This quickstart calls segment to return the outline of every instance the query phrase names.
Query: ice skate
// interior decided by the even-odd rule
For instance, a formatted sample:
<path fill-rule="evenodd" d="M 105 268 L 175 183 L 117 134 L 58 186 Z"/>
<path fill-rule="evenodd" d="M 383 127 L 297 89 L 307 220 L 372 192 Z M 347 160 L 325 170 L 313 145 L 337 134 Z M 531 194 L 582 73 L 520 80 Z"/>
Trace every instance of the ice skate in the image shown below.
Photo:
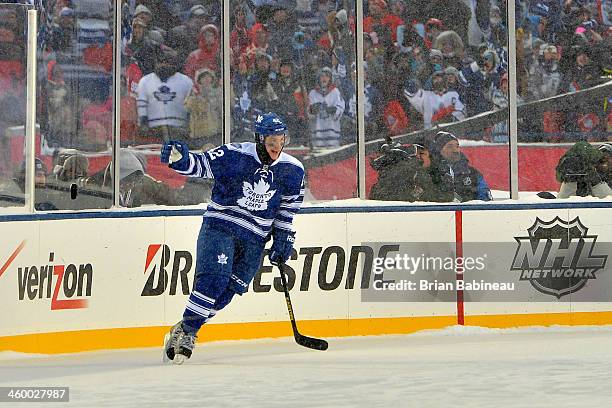
<path fill-rule="evenodd" d="M 178 344 L 180 339 L 184 333 L 182 326 L 182 321 L 180 321 L 172 327 L 169 332 L 165 335 L 164 340 L 164 345 L 163 362 L 167 363 L 174 360 Z"/>
<path fill-rule="evenodd" d="M 186 360 L 190 358 L 193 350 L 195 346 L 195 341 L 197 337 L 193 334 L 189 333 L 183 331 L 178 341 L 178 344 L 175 349 L 174 363 L 180 365 Z"/>

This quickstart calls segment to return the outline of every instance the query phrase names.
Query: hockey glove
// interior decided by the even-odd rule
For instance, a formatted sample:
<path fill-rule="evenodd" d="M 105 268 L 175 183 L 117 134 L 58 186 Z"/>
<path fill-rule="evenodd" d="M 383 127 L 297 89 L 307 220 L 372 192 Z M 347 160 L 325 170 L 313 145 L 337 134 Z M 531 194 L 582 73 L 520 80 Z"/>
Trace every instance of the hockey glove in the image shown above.
<path fill-rule="evenodd" d="M 291 255 L 295 238 L 295 233 L 293 232 L 290 233 L 283 230 L 276 229 L 273 234 L 273 243 L 269 255 L 270 262 L 274 265 L 278 265 L 284 263 L 288 260 Z"/>
<path fill-rule="evenodd" d="M 327 113 L 327 114 L 331 115 L 335 115 L 337 110 L 335 106 L 327 106 L 325 109 Z"/>
<path fill-rule="evenodd" d="M 414 96 L 418 91 L 418 86 L 417 82 L 413 79 L 409 79 L 406 83 L 404 89 L 404 95 L 408 98 Z"/>
<path fill-rule="evenodd" d="M 320 103 L 315 103 L 310 105 L 310 108 L 311 114 L 316 115 L 319 113 L 322 104 L 319 102 Z"/>
<path fill-rule="evenodd" d="M 190 161 L 189 158 L 189 150 L 186 144 L 179 141 L 168 141 L 163 144 L 161 152 L 161 163 L 168 163 L 170 168 L 183 171 L 188 169 Z"/>

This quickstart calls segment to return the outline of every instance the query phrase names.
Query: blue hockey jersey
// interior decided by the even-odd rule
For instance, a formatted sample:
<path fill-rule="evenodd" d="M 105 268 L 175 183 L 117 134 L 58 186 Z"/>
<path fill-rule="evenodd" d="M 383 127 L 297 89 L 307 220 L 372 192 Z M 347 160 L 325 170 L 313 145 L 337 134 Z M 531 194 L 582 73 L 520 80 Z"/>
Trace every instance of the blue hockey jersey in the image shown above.
<path fill-rule="evenodd" d="M 265 241 L 273 228 L 294 232 L 292 222 L 303 201 L 304 189 L 304 167 L 298 160 L 286 153 L 281 153 L 280 157 L 269 166 L 262 164 L 257 154 L 255 142 L 226 144 L 203 153 L 190 153 L 188 170 L 176 172 L 189 176 L 215 179 L 210 203 L 204 216 L 210 226 L 228 230 L 240 239 L 254 239 Z"/>

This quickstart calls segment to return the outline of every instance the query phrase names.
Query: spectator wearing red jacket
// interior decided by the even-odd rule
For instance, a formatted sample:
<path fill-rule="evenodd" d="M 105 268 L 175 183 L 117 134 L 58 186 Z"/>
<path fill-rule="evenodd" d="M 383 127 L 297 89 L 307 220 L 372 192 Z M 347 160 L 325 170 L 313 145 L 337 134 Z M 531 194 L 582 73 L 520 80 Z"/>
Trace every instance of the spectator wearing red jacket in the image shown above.
<path fill-rule="evenodd" d="M 187 59 L 184 69 L 184 73 L 191 78 L 194 79 L 195 73 L 199 70 L 205 68 L 210 70 L 218 74 L 220 73 L 220 54 L 219 50 L 220 46 L 219 31 L 213 24 L 207 24 L 201 28 L 199 38 L 199 48 L 191 53 Z"/>
<path fill-rule="evenodd" d="M 251 29 L 251 44 L 247 48 L 244 54 L 244 59 L 250 69 L 254 66 L 255 62 L 255 58 L 258 53 L 268 54 L 269 43 L 268 40 L 268 34 L 264 26 L 260 23 L 255 23 Z"/>
<path fill-rule="evenodd" d="M 238 56 L 245 53 L 251 42 L 249 34 L 249 30 L 247 26 L 245 6 L 241 4 L 234 9 L 234 27 L 230 34 L 230 47 L 235 55 Z"/>
<path fill-rule="evenodd" d="M 391 34 L 391 40 L 394 44 L 397 40 L 397 30 L 398 26 L 404 25 L 404 21 L 399 17 L 391 13 L 389 13 L 387 4 L 385 0 L 371 0 L 369 4 L 369 9 L 370 15 L 364 19 L 364 32 L 370 33 L 371 36 L 374 31 L 380 38 L 380 28 L 376 28 L 379 26 L 383 26 L 389 29 Z M 379 37 L 379 43 L 381 40 Z"/>

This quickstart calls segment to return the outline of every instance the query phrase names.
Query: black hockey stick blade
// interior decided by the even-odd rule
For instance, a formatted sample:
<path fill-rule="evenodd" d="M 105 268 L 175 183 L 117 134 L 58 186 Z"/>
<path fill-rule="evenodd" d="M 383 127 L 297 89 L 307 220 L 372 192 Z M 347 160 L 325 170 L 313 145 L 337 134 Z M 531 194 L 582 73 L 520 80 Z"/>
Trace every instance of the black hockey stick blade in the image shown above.
<path fill-rule="evenodd" d="M 328 349 L 328 342 L 322 339 L 310 337 L 296 333 L 295 336 L 296 343 L 304 347 L 312 349 L 324 351 Z"/>
<path fill-rule="evenodd" d="M 328 342 L 325 340 L 311 337 L 300 334 L 298 330 L 290 297 L 284 269 L 284 264 L 277 264 L 279 269 L 286 302 L 295 340 L 297 344 L 307 348 L 324 351 L 328 349 Z"/>

